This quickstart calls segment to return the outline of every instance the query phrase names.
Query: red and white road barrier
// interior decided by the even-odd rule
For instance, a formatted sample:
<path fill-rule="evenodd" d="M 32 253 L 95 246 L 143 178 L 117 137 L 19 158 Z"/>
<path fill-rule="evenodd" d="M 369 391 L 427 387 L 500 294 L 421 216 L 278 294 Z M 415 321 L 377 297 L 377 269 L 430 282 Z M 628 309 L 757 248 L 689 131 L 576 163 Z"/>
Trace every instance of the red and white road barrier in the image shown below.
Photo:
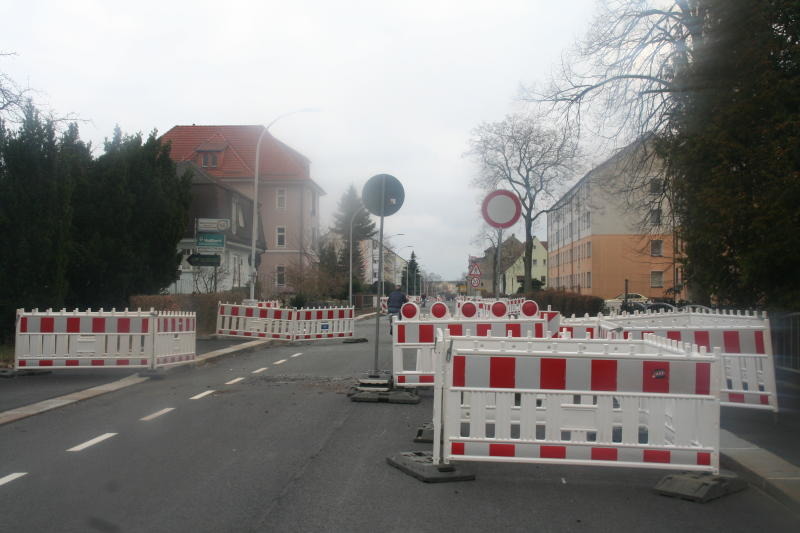
<path fill-rule="evenodd" d="M 719 472 L 720 359 L 718 353 L 706 353 L 706 349 L 648 335 L 645 340 L 508 339 L 504 338 L 454 337 L 441 330 L 435 350 L 436 370 L 434 406 L 434 465 L 455 460 L 653 468 Z"/>
<path fill-rule="evenodd" d="M 282 303 L 278 300 L 270 300 L 268 301 L 261 301 L 257 302 L 257 307 L 262 308 L 280 308 Z"/>
<path fill-rule="evenodd" d="M 595 317 L 567 318 L 562 320 L 558 335 L 576 338 L 600 338 L 641 340 L 644 334 L 653 334 L 676 341 L 694 343 L 707 349 L 720 348 L 723 374 L 721 393 L 722 405 L 727 406 L 778 411 L 773 354 L 769 321 L 766 314 L 743 311 L 660 311 Z"/>
<path fill-rule="evenodd" d="M 300 340 L 313 340 L 353 336 L 354 328 L 354 311 L 353 307 L 339 308 L 290 309 L 262 308 L 237 304 L 220 303 L 218 307 L 217 326 L 217 334 L 226 336 L 262 338 L 291 341 Z"/>
<path fill-rule="evenodd" d="M 86 368 L 109 367 L 156 368 L 189 362 L 196 358 L 196 313 L 143 311 L 103 311 L 52 311 L 27 311 L 17 310 L 15 353 L 15 368 Z"/>
<path fill-rule="evenodd" d="M 613 322 L 603 321 L 600 326 L 602 336 L 607 338 L 640 339 L 645 335 L 652 334 L 680 342 L 690 342 L 709 349 L 718 347 L 721 352 L 723 378 L 721 386 L 721 395 L 722 405 L 728 406 L 778 411 L 773 354 L 768 320 L 764 318 L 760 326 L 749 326 L 732 323 L 725 325 L 708 326 L 702 325 L 670 326 L 662 327 L 651 325 L 636 327 L 622 327 Z"/>
<path fill-rule="evenodd" d="M 437 330 L 443 329 L 455 336 L 467 335 L 486 336 L 543 338 L 553 333 L 548 330 L 548 321 L 540 316 L 537 303 L 529 301 L 522 304 L 520 318 L 506 318 L 507 310 L 504 303 L 495 302 L 490 311 L 496 313 L 495 317 L 479 318 L 451 317 L 447 305 L 442 302 L 435 302 L 430 309 L 430 315 L 422 315 L 418 306 L 412 303 L 405 303 L 401 310 L 401 319 L 393 325 L 393 374 L 396 387 L 409 387 L 432 386 L 434 381 L 433 350 Z"/>

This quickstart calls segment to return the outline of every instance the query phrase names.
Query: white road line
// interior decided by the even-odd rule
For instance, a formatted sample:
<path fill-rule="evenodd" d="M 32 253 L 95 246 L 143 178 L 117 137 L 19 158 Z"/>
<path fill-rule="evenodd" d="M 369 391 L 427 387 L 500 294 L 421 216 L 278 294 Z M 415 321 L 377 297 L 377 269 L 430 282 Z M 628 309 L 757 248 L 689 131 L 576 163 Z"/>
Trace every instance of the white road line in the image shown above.
<path fill-rule="evenodd" d="M 151 414 L 140 419 L 140 421 L 150 421 L 171 411 L 175 409 L 170 407 L 171 408 L 166 408 Z"/>
<path fill-rule="evenodd" d="M 26 473 L 13 473 L 1 478 L 0 479 L 0 486 L 8 483 L 26 475 L 28 474 Z"/>
<path fill-rule="evenodd" d="M 285 359 L 284 359 L 277 361 L 272 364 L 276 365 L 279 365 L 284 363 L 288 360 Z"/>
<path fill-rule="evenodd" d="M 262 372 L 268 369 L 268 367 L 263 367 L 253 371 L 252 370 L 252 374 L 257 374 Z"/>
<path fill-rule="evenodd" d="M 226 385 L 230 385 L 235 384 L 246 379 L 243 377 L 240 377 L 233 379 L 225 383 Z"/>
<path fill-rule="evenodd" d="M 190 398 L 192 400 L 196 400 L 204 397 L 214 393 L 215 392 L 217 392 L 214 390 L 208 390 L 204 392 L 196 395 Z"/>
<path fill-rule="evenodd" d="M 81 444 L 73 447 L 65 451 L 72 452 L 76 452 L 81 451 L 89 447 L 99 443 L 112 437 L 117 435 L 117 433 L 106 433 L 95 438 Z"/>
<path fill-rule="evenodd" d="M 300 353 L 296 353 L 292 355 L 291 354 L 291 358 L 295 358 L 303 354 L 301 353 L 303 352 L 298 352 Z"/>

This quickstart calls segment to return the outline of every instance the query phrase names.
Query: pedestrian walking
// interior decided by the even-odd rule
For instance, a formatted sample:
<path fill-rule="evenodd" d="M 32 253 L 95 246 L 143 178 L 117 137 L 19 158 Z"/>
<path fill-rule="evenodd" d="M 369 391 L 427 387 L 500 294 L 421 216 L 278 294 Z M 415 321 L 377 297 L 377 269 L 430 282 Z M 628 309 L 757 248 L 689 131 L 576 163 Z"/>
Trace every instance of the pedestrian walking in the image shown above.
<path fill-rule="evenodd" d="M 387 306 L 388 309 L 390 326 L 389 330 L 390 336 L 392 333 L 392 325 L 394 316 L 396 315 L 398 320 L 400 319 L 400 309 L 404 303 L 409 302 L 407 297 L 401 290 L 401 286 L 396 284 L 395 290 L 390 293 L 388 297 Z"/>

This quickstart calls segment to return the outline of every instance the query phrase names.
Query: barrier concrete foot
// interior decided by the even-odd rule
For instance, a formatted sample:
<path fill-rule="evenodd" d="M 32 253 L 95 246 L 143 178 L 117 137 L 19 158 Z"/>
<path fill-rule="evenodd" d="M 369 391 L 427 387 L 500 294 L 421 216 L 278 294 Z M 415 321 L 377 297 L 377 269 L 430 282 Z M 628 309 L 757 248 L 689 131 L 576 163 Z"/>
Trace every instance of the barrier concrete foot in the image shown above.
<path fill-rule="evenodd" d="M 424 423 L 417 429 L 417 433 L 414 439 L 414 443 L 433 443 L 433 436 L 434 428 L 432 423 Z"/>
<path fill-rule="evenodd" d="M 406 404 L 416 404 L 420 402 L 420 397 L 412 392 L 397 389 L 385 391 L 369 390 L 360 390 L 360 387 L 353 387 L 348 395 L 353 402 L 371 402 L 375 403 L 380 402 Z"/>
<path fill-rule="evenodd" d="M 721 470 L 719 476 L 708 473 L 701 473 L 689 472 L 669 475 L 660 480 L 658 484 L 654 487 L 654 491 L 662 495 L 679 498 L 699 503 L 703 503 L 744 490 L 747 486 L 746 482 L 730 471 Z"/>
<path fill-rule="evenodd" d="M 421 481 L 428 483 L 433 483 L 463 481 L 470 481 L 476 479 L 474 472 L 460 465 L 446 464 L 434 465 L 432 453 L 427 451 L 403 452 L 387 457 L 388 464 Z"/>
<path fill-rule="evenodd" d="M 350 337 L 343 340 L 342 343 L 363 343 L 368 342 L 368 339 L 362 337 L 358 338 L 354 337 Z"/>

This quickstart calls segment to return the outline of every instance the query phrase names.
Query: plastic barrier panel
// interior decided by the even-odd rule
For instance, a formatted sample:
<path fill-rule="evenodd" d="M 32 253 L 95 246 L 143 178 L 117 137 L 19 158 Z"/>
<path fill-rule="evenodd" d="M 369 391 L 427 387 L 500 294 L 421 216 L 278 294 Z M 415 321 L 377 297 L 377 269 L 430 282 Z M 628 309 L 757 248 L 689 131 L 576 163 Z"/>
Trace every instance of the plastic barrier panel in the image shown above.
<path fill-rule="evenodd" d="M 747 325 L 752 320 L 729 320 L 728 325 L 723 325 L 715 319 L 715 325 L 701 325 L 707 317 L 700 317 L 701 326 L 690 323 L 695 317 L 680 317 L 682 326 L 659 326 L 651 318 L 646 326 L 620 326 L 616 322 L 604 321 L 600 323 L 601 335 L 607 338 L 619 338 L 637 340 L 647 334 L 651 334 L 682 342 L 690 342 L 709 349 L 719 348 L 721 352 L 723 376 L 721 394 L 722 405 L 737 407 L 778 411 L 774 365 L 769 322 L 766 318 L 760 319 L 760 325 Z M 664 316 L 666 321 L 672 322 L 673 316 Z"/>
<path fill-rule="evenodd" d="M 292 341 L 297 340 L 312 340 L 354 336 L 354 308 L 285 309 L 263 308 L 234 304 L 220 303 L 218 307 L 217 328 L 218 335 L 238 337 L 250 337 Z"/>
<path fill-rule="evenodd" d="M 194 313 L 142 311 L 103 311 L 65 311 L 32 311 L 18 310 L 16 323 L 15 368 L 86 368 L 109 367 L 154 368 L 195 360 L 196 318 Z"/>
<path fill-rule="evenodd" d="M 434 464 L 456 460 L 652 468 L 719 472 L 719 357 L 695 346 L 649 336 L 643 341 L 611 340 L 460 338 L 441 332 L 435 349 L 436 371 L 434 407 Z"/>
<path fill-rule="evenodd" d="M 194 313 L 172 312 L 162 312 L 155 318 L 156 328 L 154 333 L 155 353 L 155 367 L 161 367 L 172 366 L 196 360 L 196 321 Z"/>

